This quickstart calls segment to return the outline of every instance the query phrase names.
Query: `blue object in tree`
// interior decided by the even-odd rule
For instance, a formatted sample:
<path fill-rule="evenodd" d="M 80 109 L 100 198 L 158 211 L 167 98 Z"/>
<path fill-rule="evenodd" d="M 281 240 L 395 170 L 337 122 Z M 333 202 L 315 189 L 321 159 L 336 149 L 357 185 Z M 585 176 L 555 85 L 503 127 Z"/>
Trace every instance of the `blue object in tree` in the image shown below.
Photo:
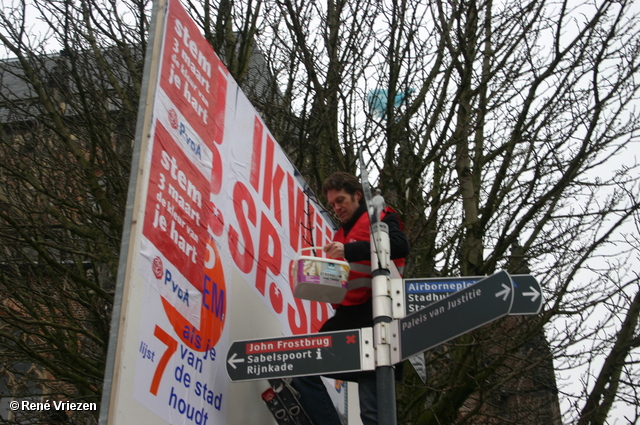
<path fill-rule="evenodd" d="M 389 97 L 389 92 L 385 89 L 374 89 L 368 93 L 367 98 L 368 104 L 372 114 L 381 117 L 386 114 L 387 105 Z M 414 88 L 410 88 L 406 91 L 396 93 L 393 99 L 393 106 L 396 107 L 400 106 L 407 97 L 414 92 Z"/>

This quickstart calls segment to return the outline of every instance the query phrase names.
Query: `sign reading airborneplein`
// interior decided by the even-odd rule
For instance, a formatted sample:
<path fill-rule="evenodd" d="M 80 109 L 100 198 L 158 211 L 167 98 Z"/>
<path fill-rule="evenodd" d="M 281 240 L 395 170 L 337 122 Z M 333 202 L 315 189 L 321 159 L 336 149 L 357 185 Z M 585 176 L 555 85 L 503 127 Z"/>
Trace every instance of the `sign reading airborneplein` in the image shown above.
<path fill-rule="evenodd" d="M 405 301 L 406 315 L 416 312 L 423 309 L 429 305 L 465 288 L 472 285 L 482 278 L 480 277 L 444 277 L 440 278 L 424 278 L 404 279 Z"/>
<path fill-rule="evenodd" d="M 441 300 L 478 282 L 487 276 L 473 276 L 469 277 L 449 277 L 404 279 L 404 296 L 405 316 L 421 310 L 436 302 Z M 541 285 L 532 275 L 510 275 L 513 282 L 514 295 L 513 302 L 509 315 L 534 315 L 540 312 L 543 302 Z"/>
<path fill-rule="evenodd" d="M 295 376 L 326 374 L 367 370 L 373 370 L 373 345 L 371 328 L 296 336 L 265 339 L 237 341 L 232 344 L 227 356 L 227 372 L 231 381 L 244 381 Z"/>

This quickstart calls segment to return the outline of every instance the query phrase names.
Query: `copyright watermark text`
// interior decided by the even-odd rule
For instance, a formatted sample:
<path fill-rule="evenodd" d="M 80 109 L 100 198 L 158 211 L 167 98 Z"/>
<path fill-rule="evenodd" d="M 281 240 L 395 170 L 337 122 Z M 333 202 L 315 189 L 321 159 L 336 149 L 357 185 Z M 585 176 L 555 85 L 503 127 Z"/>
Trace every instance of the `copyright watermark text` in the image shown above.
<path fill-rule="evenodd" d="M 81 411 L 85 410 L 90 411 L 97 411 L 97 403 L 60 401 L 53 401 L 35 402 L 26 400 L 20 401 L 14 401 L 9 402 L 9 406 L 12 411 L 47 411 L 51 410 L 62 411 Z"/>

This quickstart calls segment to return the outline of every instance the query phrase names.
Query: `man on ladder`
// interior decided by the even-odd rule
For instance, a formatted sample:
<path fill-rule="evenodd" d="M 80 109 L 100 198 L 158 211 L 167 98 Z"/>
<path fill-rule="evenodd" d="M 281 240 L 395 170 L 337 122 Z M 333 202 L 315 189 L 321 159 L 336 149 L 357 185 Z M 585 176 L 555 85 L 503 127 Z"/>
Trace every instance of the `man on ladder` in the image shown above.
<path fill-rule="evenodd" d="M 329 204 L 341 222 L 341 227 L 335 235 L 333 242 L 323 247 L 323 251 L 330 257 L 337 259 L 346 259 L 350 264 L 348 292 L 341 304 L 335 305 L 336 311 L 334 316 L 325 322 L 319 332 L 324 332 L 373 327 L 373 316 L 371 282 L 372 278 L 371 266 L 370 229 L 371 221 L 367 208 L 363 186 L 356 177 L 345 172 L 335 172 L 324 182 L 322 190 Z M 316 376 L 294 378 L 294 384 L 299 392 L 302 405 L 315 425 L 341 425 L 339 417 L 320 377 Z M 361 418 L 364 425 L 378 425 L 376 371 L 370 371 L 330 376 L 339 379 L 358 382 L 358 388 Z M 382 209 L 374 214 L 374 220 L 380 220 L 388 226 L 391 259 L 400 272 L 404 265 L 404 258 L 409 254 L 409 245 L 398 216 L 391 208 L 384 208 L 384 202 L 378 192 L 374 205 Z"/>

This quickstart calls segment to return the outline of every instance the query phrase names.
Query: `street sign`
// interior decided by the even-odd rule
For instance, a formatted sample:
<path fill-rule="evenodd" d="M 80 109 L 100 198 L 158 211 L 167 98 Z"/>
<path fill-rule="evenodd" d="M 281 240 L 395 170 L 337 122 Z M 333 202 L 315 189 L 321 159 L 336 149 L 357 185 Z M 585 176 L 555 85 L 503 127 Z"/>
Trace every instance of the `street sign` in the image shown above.
<path fill-rule="evenodd" d="M 433 303 L 439 301 L 452 294 L 474 284 L 483 277 L 474 276 L 472 277 L 449 277 L 427 278 L 404 279 L 405 299 L 405 316 L 423 309 Z"/>
<path fill-rule="evenodd" d="M 374 369 L 372 327 L 354 330 L 319 333 L 286 337 L 237 341 L 232 343 L 227 355 L 227 372 L 231 381 L 245 381 L 308 375 L 317 375 Z"/>
<path fill-rule="evenodd" d="M 391 343 L 398 349 L 392 352 L 392 359 L 395 363 L 427 350 L 486 324 L 508 314 L 512 308 L 514 294 L 512 281 L 508 273 L 502 271 L 489 277 L 480 280 L 448 297 L 435 302 L 423 309 L 413 313 L 402 319 L 393 322 L 395 328 L 391 333 L 398 340 Z"/>
<path fill-rule="evenodd" d="M 469 277 L 449 277 L 427 278 L 404 279 L 404 294 L 405 316 L 423 309 L 433 303 L 440 300 L 469 286 L 484 278 L 483 276 L 473 276 Z M 543 302 L 541 287 L 538 281 L 532 275 L 511 275 L 514 289 L 514 301 L 509 315 L 534 315 L 540 312 Z"/>
<path fill-rule="evenodd" d="M 532 275 L 511 275 L 514 285 L 514 301 L 509 315 L 534 315 L 539 313 L 542 307 L 543 299 L 541 285 Z"/>

